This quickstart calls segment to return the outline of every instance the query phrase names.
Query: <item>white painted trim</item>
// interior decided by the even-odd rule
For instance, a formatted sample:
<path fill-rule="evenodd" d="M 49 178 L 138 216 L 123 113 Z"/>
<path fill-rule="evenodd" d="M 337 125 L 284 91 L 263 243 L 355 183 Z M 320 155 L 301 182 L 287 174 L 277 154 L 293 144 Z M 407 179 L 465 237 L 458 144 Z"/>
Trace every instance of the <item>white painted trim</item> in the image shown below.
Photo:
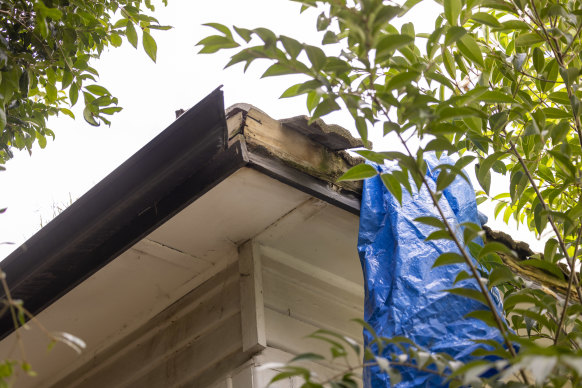
<path fill-rule="evenodd" d="M 254 240 L 250 240 L 239 246 L 239 265 L 240 283 L 241 317 L 243 348 L 243 352 L 258 352 L 266 347 L 266 342 L 262 274 L 260 259 L 259 248 L 257 244 Z"/>

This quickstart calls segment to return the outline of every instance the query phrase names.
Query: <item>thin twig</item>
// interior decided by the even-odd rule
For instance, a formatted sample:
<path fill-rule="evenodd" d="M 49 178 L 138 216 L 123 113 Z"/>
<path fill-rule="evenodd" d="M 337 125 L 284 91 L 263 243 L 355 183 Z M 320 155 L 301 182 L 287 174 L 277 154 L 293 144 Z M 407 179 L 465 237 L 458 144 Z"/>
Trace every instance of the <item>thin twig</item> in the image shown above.
<path fill-rule="evenodd" d="M 566 56 L 568 52 L 569 51 L 576 40 L 576 38 L 580 33 L 582 29 L 582 23 L 580 23 L 574 36 L 572 40 L 565 49 L 563 53 L 563 56 Z"/>
<path fill-rule="evenodd" d="M 15 331 L 16 340 L 21 353 L 22 360 L 26 360 L 26 354 L 19 329 L 20 327 L 16 313 L 16 309 L 14 300 L 12 298 L 10 290 L 6 281 L 6 273 L 0 270 L 0 281 L 7 300 Z"/>
<path fill-rule="evenodd" d="M 568 253 L 564 240 L 559 231 L 548 206 L 545 200 L 541 194 L 534 179 L 526 165 L 525 162 L 517 150 L 514 142 L 509 137 L 505 129 L 501 130 L 505 133 L 507 141 L 513 154 L 515 155 L 523 169 L 529 181 L 532 186 L 541 205 L 547 213 L 548 220 L 555 234 L 562 252 L 570 267 L 571 273 L 575 273 L 575 266 Z M 582 299 L 582 291 L 578 279 L 574 275 L 575 288 L 581 301 Z"/>
<path fill-rule="evenodd" d="M 556 345 L 559 339 L 562 328 L 564 324 L 570 296 L 574 278 L 576 278 L 576 273 L 571 271 L 568 282 L 568 287 L 566 293 L 564 304 L 562 312 L 554 340 L 554 345 Z M 582 224 L 579 229 L 575 245 L 575 250 L 573 255 L 572 260 L 576 260 L 578 254 L 578 250 L 582 233 Z"/>

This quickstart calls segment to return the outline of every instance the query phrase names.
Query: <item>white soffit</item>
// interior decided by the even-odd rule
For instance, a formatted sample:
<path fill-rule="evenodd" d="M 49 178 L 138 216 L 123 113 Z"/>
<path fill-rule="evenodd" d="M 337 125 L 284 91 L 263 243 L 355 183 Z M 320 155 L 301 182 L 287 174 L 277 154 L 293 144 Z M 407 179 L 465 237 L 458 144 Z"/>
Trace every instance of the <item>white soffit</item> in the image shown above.
<path fill-rule="evenodd" d="M 21 374 L 17 380 L 16 387 L 45 387 L 93 357 L 95 353 L 107 347 L 135 329 L 237 258 L 237 245 L 259 234 L 275 222 L 309 199 L 308 195 L 249 168 L 242 168 L 215 187 L 160 227 L 39 314 L 36 319 L 48 330 L 68 332 L 82 338 L 87 344 L 87 350 L 80 356 L 60 343 L 47 352 L 48 339 L 34 323 L 30 323 L 30 330 L 19 330 L 26 353 L 26 358 L 40 377 L 30 378 Z M 15 332 L 0 343 L 0 356 L 4 359 L 21 359 Z"/>
<path fill-rule="evenodd" d="M 358 284 L 362 284 L 362 277 L 356 250 L 358 217 L 249 168 L 242 168 L 183 210 L 160 227 L 39 314 L 36 319 L 48 330 L 68 332 L 82 338 L 87 344 L 87 350 L 80 356 L 60 343 L 51 351 L 47 352 L 48 338 L 31 322 L 31 330 L 20 330 L 27 359 L 40 377 L 32 378 L 22 375 L 18 377 L 15 387 L 48 387 L 114 343 L 140 326 L 184 295 L 237 259 L 237 248 L 242 242 L 255 237 L 262 244 L 283 252 L 296 260 L 300 260 Z M 13 333 L 0 343 L 0 356 L 4 359 L 19 359 L 20 355 L 16 341 L 16 333 Z"/>

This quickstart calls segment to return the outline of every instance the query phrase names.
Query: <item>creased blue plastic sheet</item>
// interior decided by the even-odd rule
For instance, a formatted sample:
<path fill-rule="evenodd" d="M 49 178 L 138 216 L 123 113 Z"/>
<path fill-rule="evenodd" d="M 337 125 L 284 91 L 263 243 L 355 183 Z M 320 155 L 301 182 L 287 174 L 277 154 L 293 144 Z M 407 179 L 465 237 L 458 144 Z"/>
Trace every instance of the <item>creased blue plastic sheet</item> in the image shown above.
<path fill-rule="evenodd" d="M 486 309 L 478 302 L 442 291 L 454 287 L 479 288 L 474 279 L 468 279 L 453 285 L 453 281 L 461 270 L 468 270 L 465 263 L 432 268 L 434 261 L 442 252 L 459 252 L 452 240 L 423 241 L 435 228 L 413 221 L 416 217 L 427 216 L 440 217 L 425 187 L 411 196 L 403 189 L 402 207 L 385 187 L 379 176 L 365 180 L 362 197 L 358 248 L 363 269 L 365 282 L 365 319 L 379 335 L 387 337 L 404 336 L 432 352 L 446 352 L 457 360 L 466 361 L 470 359 L 470 355 L 478 346 L 473 339 L 492 339 L 502 342 L 498 329 L 490 327 L 480 320 L 463 318 L 470 311 Z M 457 228 L 464 222 L 480 223 L 474 190 L 466 180 L 459 177 L 444 191 L 439 203 L 449 222 Z M 402 381 L 395 387 L 428 387 L 447 386 L 440 376 L 410 368 L 401 368 Z M 382 388 L 390 386 L 388 374 L 381 372 L 378 367 L 369 367 L 364 372 L 364 383 L 366 388 Z M 434 169 L 439 163 L 455 164 L 444 157 L 439 160 L 432 154 L 426 154 L 425 159 L 428 165 L 427 180 L 434 191 L 438 172 Z M 381 172 L 387 172 L 399 167 L 373 165 Z M 371 343 L 373 337 L 364 330 L 365 344 Z M 386 358 L 397 349 L 390 347 L 383 352 Z M 494 298 L 500 310 L 499 298 L 494 293 Z"/>

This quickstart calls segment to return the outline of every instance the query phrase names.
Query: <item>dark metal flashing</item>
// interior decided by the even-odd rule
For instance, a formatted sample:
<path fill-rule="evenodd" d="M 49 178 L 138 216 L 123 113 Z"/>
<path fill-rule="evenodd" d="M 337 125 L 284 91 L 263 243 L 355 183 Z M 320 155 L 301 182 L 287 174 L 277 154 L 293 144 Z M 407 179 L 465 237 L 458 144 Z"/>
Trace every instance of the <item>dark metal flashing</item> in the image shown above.
<path fill-rule="evenodd" d="M 5 273 L 13 298 L 23 300 L 25 307 L 34 315 L 39 313 L 226 178 L 242 167 L 250 167 L 289 185 L 355 214 L 359 214 L 359 198 L 352 193 L 344 192 L 336 187 L 286 165 L 281 161 L 247 150 L 244 140 L 234 142 L 228 147 L 227 131 L 222 91 L 217 89 L 182 115 L 165 130 L 105 178 L 4 260 L 0 266 Z M 14 324 L 6 313 L 0 320 L 0 340 L 14 331 Z"/>
<path fill-rule="evenodd" d="M 361 198 L 349 191 L 341 189 L 340 187 L 314 177 L 291 167 L 284 162 L 271 157 L 264 156 L 259 152 L 248 151 L 249 162 L 249 166 L 281 182 L 289 185 L 317 198 L 343 209 L 351 213 L 359 216 Z"/>

